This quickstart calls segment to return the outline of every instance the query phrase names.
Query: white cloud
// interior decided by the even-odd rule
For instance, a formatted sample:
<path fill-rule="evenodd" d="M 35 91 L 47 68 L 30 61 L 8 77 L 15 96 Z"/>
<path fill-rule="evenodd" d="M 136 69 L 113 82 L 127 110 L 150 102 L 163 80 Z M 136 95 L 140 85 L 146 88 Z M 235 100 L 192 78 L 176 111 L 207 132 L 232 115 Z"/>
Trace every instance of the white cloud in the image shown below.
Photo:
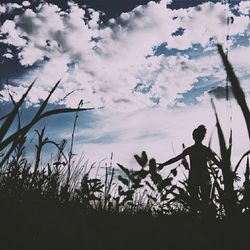
<path fill-rule="evenodd" d="M 13 14 L 15 10 L 16 11 L 18 8 L 19 10 L 23 7 L 22 6 L 16 3 L 9 3 L 5 4 L 0 4 L 0 17 L 3 14 Z"/>
<path fill-rule="evenodd" d="M 7 53 L 4 54 L 3 57 L 10 59 L 14 58 L 13 57 L 13 55 L 12 54 L 7 52 Z"/>
<path fill-rule="evenodd" d="M 12 59 L 13 57 L 13 55 L 11 49 L 7 49 L 5 53 L 3 55 L 4 58 Z"/>
<path fill-rule="evenodd" d="M 241 13 L 246 15 L 250 15 L 250 1 L 241 1 L 239 4 L 239 9 Z"/>
<path fill-rule="evenodd" d="M 249 57 L 250 51 L 250 47 L 249 47 L 242 46 L 230 51 L 229 56 L 229 60 L 231 60 L 232 64 L 238 66 L 236 67 L 241 68 L 243 67 L 246 71 L 246 68 L 249 72 L 250 68 Z"/>
<path fill-rule="evenodd" d="M 164 65 L 163 72 L 157 76 L 156 80 L 156 84 L 153 86 L 152 91 L 156 96 L 159 95 L 160 99 L 164 106 L 175 103 L 175 98 L 188 91 L 192 89 L 193 85 L 198 82 L 198 77 L 207 77 L 212 75 L 213 73 L 216 78 L 216 76 L 214 73 L 215 69 L 220 69 L 221 65 L 218 57 L 212 56 L 203 57 L 198 59 L 190 59 L 185 56 L 180 56 L 176 57 L 172 56 L 165 59 L 166 64 Z"/>
<path fill-rule="evenodd" d="M 76 90 L 66 101 L 66 105 L 77 106 L 79 98 L 87 100 L 93 105 L 104 105 L 112 109 L 117 107 L 126 111 L 155 105 L 151 98 L 159 98 L 160 105 L 164 106 L 175 103 L 176 98 L 180 97 L 182 93 L 191 90 L 200 77 L 206 77 L 213 76 L 219 79 L 224 79 L 225 75 L 222 69 L 220 59 L 216 56 L 202 56 L 198 59 L 187 56 L 181 54 L 167 57 L 154 55 L 154 49 L 166 41 L 168 49 L 173 48 L 183 49 L 192 48 L 193 44 L 199 43 L 208 51 L 213 48 L 212 38 L 225 42 L 227 33 L 226 18 L 230 13 L 227 5 L 206 3 L 199 6 L 186 9 L 173 10 L 166 8 L 167 0 L 159 3 L 151 2 L 145 6 L 139 6 L 130 12 L 121 14 L 120 18 L 110 20 L 106 26 L 100 26 L 100 13 L 90 9 L 92 19 L 87 22 L 84 18 L 85 10 L 72 3 L 66 12 L 61 11 L 57 6 L 50 4 L 42 4 L 35 12 L 27 8 L 23 14 L 15 17 L 14 21 L 5 21 L 0 32 L 9 34 L 4 42 L 23 48 L 19 54 L 20 61 L 24 66 L 36 64 L 40 67 L 19 80 L 25 82 L 30 82 L 39 76 L 31 100 L 35 101 L 44 96 L 44 91 L 62 77 L 61 89 L 57 91 L 52 101 L 60 99 L 62 93 Z M 245 32 L 248 26 L 248 16 L 234 16 L 234 22 L 230 27 L 229 34 L 233 36 Z M 240 55 L 244 55 L 244 49 L 231 53 L 236 55 L 235 63 L 238 68 L 243 66 L 250 67 L 245 54 L 243 60 L 237 64 Z M 134 92 L 134 88 L 139 84 L 148 90 L 143 93 Z M 184 28 L 184 34 L 177 36 L 171 35 L 180 28 Z M 48 60 L 42 63 L 44 57 Z"/>
<path fill-rule="evenodd" d="M 43 53 L 40 49 L 33 47 L 27 47 L 22 50 L 22 51 L 19 55 L 20 60 L 21 64 L 25 65 L 27 66 L 32 65 L 40 60 L 43 60 Z"/>
<path fill-rule="evenodd" d="M 7 34 L 7 38 L 4 41 L 5 43 L 13 45 L 20 47 L 24 47 L 26 44 L 26 40 L 21 37 L 20 36 L 18 32 L 16 31 L 15 26 L 15 22 L 11 20 L 6 20 L 3 24 L 1 28 L 0 27 L 0 32 L 3 34 Z"/>
<path fill-rule="evenodd" d="M 30 6 L 30 2 L 28 1 L 23 1 L 22 5 L 25 7 L 26 7 Z"/>
<path fill-rule="evenodd" d="M 207 2 L 199 6 L 193 8 L 177 10 L 175 12 L 176 16 L 180 19 L 180 27 L 185 30 L 183 35 L 174 37 L 168 42 L 169 47 L 175 48 L 177 44 L 180 48 L 185 49 L 192 47 L 192 44 L 199 44 L 205 47 L 209 46 L 213 40 L 220 43 L 227 44 L 227 35 L 233 36 L 244 32 L 247 30 L 249 23 L 249 18 L 246 16 L 236 16 L 229 10 L 229 6 L 224 4 Z M 227 25 L 227 18 L 232 17 L 234 20 L 232 24 Z"/>
<path fill-rule="evenodd" d="M 0 7 L 0 15 L 6 12 L 6 6 L 1 4 Z"/>

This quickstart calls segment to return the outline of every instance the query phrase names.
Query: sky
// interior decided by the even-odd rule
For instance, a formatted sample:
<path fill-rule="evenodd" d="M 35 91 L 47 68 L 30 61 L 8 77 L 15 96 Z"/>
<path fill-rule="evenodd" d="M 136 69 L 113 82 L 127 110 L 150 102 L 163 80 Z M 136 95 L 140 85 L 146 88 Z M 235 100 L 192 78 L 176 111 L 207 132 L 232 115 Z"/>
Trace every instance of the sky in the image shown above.
<path fill-rule="evenodd" d="M 221 122 L 227 137 L 231 125 L 233 129 L 233 163 L 237 161 L 249 147 L 247 132 L 241 112 L 233 97 L 227 102 L 225 97 L 226 75 L 216 48 L 216 43 L 221 43 L 236 71 L 249 103 L 250 53 L 250 1 L 204 1 L 200 0 L 190 1 L 175 0 L 147 1 L 143 0 L 69 1 L 3 1 L 0 5 L 0 106 L 1 116 L 7 113 L 11 106 L 9 92 L 17 101 L 32 81 L 37 79 L 22 111 L 22 120 L 23 124 L 29 121 L 42 100 L 46 98 L 48 92 L 57 81 L 61 79 L 60 85 L 50 100 L 49 108 L 63 107 L 77 107 L 80 101 L 84 101 L 84 107 L 95 107 L 94 111 L 82 112 L 78 116 L 73 152 L 79 157 L 82 153 L 92 162 L 98 162 L 114 154 L 114 163 L 118 162 L 130 168 L 137 167 L 133 156 L 145 149 L 150 157 L 155 157 L 158 163 L 181 152 L 183 142 L 187 147 L 193 143 L 191 133 L 201 123 L 207 127 L 206 145 L 212 137 L 212 149 L 219 154 L 219 149 L 215 129 L 215 119 L 209 99 L 214 98 Z M 46 124 L 46 135 L 57 142 L 65 138 L 70 141 L 75 113 L 49 118 L 39 124 L 38 129 Z M 29 135 L 29 140 L 36 141 L 34 132 Z M 27 154 L 33 154 L 32 149 L 27 148 Z M 231 123 L 229 117 L 231 113 L 233 118 Z"/>

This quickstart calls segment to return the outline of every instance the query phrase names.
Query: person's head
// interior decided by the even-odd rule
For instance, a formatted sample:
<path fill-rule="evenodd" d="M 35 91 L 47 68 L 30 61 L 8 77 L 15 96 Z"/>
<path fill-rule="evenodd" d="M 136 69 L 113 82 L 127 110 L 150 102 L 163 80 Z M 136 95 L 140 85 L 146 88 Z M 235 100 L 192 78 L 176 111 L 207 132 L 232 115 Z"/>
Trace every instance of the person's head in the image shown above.
<path fill-rule="evenodd" d="M 206 131 L 206 127 L 203 125 L 198 126 L 195 130 L 194 128 L 192 135 L 195 142 L 201 143 L 205 137 Z"/>

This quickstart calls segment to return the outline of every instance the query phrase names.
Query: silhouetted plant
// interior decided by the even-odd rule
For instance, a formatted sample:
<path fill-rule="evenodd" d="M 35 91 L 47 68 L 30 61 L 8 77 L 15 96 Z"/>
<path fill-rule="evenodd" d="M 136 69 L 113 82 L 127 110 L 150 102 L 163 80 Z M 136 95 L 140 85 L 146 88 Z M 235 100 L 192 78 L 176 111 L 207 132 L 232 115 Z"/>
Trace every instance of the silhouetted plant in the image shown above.
<path fill-rule="evenodd" d="M 240 84 L 240 82 L 234 71 L 234 70 L 226 55 L 223 50 L 222 45 L 218 44 L 217 47 L 227 73 L 227 75 L 232 87 L 232 91 L 234 96 L 238 103 L 241 109 L 244 116 L 248 131 L 249 137 L 250 140 L 250 112 L 246 101 L 244 92 L 241 87 Z"/>
<path fill-rule="evenodd" d="M 60 82 L 59 80 L 54 86 L 50 92 L 47 97 L 43 102 L 34 116 L 28 124 L 21 128 L 21 127 L 15 132 L 9 135 L 8 132 L 15 118 L 19 114 L 19 109 L 23 104 L 28 94 L 33 86 L 35 82 L 34 81 L 16 104 L 14 101 L 14 106 L 11 112 L 3 118 L 4 121 L 0 128 L 0 151 L 3 155 L 2 159 L 0 163 L 1 168 L 7 160 L 15 149 L 18 140 L 19 140 L 23 137 L 25 137 L 32 127 L 42 119 L 49 116 L 64 113 L 70 113 L 74 112 L 91 110 L 94 108 L 79 108 L 75 109 L 67 108 L 56 109 L 48 111 L 44 111 L 48 103 L 50 98 L 55 91 L 58 86 Z M 7 147 L 12 144 L 9 148 Z M 7 152 L 2 152 L 5 150 Z"/>

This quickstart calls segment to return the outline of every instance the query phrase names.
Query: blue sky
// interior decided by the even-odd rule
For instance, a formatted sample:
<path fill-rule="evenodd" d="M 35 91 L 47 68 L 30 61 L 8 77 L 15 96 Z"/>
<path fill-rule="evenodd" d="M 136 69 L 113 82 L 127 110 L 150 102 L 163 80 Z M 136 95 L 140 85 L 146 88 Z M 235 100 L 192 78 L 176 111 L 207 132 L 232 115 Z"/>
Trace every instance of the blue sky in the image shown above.
<path fill-rule="evenodd" d="M 37 78 L 36 83 L 30 94 L 22 115 L 23 123 L 27 122 L 39 104 L 46 96 L 49 90 L 58 79 L 63 80 L 51 100 L 49 108 L 61 106 L 76 107 L 82 99 L 87 107 L 104 108 L 80 114 L 77 124 L 75 147 L 75 153 L 79 155 L 83 152 L 93 161 L 101 160 L 114 152 L 115 160 L 127 164 L 133 164 L 133 154 L 146 149 L 149 153 L 161 161 L 181 151 L 183 141 L 187 146 L 192 143 L 191 133 L 193 129 L 203 122 L 208 128 L 208 136 L 212 133 L 215 123 L 210 104 L 210 95 L 217 97 L 216 103 L 226 132 L 228 127 L 228 107 L 223 94 L 226 76 L 216 49 L 216 43 L 222 43 L 229 53 L 229 57 L 234 66 L 249 101 L 250 55 L 249 39 L 250 33 L 249 17 L 250 13 L 250 1 L 213 1 L 121 1 L 119 5 L 110 0 L 102 4 L 98 1 L 37 1 L 32 3 L 18 0 L 16 4 L 7 2 L 0 5 L 0 76 L 1 114 L 3 115 L 9 110 L 10 104 L 8 93 L 12 93 L 16 100 L 21 96 L 28 84 Z M 50 118 L 38 125 L 40 129 L 46 123 L 47 136 L 59 142 L 62 138 L 70 139 L 74 118 L 74 114 Z M 245 129 L 243 120 L 236 104 L 232 98 L 234 117 L 235 138 L 244 138 Z M 236 160 L 249 145 L 242 139 L 240 146 L 235 148 L 234 155 Z M 218 150 L 218 146 L 214 138 L 213 150 Z M 67 94 L 73 92 L 67 98 L 62 100 Z"/>

